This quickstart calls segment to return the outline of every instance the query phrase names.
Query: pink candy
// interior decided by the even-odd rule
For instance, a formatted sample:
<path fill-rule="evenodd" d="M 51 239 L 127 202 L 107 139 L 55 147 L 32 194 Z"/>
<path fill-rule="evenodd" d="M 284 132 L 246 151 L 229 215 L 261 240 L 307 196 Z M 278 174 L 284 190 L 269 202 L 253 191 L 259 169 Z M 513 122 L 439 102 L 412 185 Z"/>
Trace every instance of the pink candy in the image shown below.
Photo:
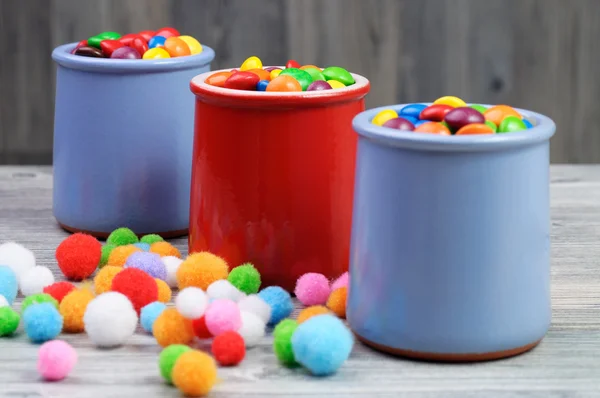
<path fill-rule="evenodd" d="M 58 340 L 53 340 L 45 343 L 41 346 L 39 350 L 37 367 L 38 371 L 43 378 L 50 381 L 56 381 L 64 379 L 71 371 L 77 362 L 77 354 L 73 347 L 64 341 Z"/>
<path fill-rule="evenodd" d="M 240 310 L 236 302 L 229 299 L 217 299 L 210 303 L 204 315 L 207 329 L 214 337 L 228 331 L 237 331 L 242 325 Z"/>
<path fill-rule="evenodd" d="M 317 273 L 308 273 L 303 275 L 298 280 L 294 292 L 299 301 L 306 306 L 317 305 L 321 305 L 326 303 L 331 290 L 329 284 L 329 280 L 324 275 Z"/>

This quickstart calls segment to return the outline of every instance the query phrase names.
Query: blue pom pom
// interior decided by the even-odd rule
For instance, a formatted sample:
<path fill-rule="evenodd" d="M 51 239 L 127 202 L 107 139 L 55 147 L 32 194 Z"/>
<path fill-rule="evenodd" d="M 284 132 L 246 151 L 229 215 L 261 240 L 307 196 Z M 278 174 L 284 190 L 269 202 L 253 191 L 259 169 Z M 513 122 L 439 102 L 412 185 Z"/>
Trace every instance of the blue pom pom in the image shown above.
<path fill-rule="evenodd" d="M 47 303 L 35 304 L 28 306 L 23 315 L 23 322 L 25 331 L 31 341 L 35 343 L 42 343 L 53 339 L 60 334 L 63 326 L 63 318 L 54 305 L 54 304 L 46 302 Z"/>
<path fill-rule="evenodd" d="M 259 297 L 265 301 L 271 308 L 271 317 L 269 321 L 269 325 L 274 325 L 290 315 L 293 310 L 293 303 L 290 294 L 282 288 L 278 286 L 269 286 L 258 293 Z"/>
<path fill-rule="evenodd" d="M 150 250 L 150 244 L 141 242 L 137 243 L 135 243 L 134 246 L 146 252 Z"/>
<path fill-rule="evenodd" d="M 12 305 L 17 295 L 18 288 L 18 284 L 16 276 L 13 270 L 9 267 L 4 265 L 0 265 L 0 295 L 4 296 L 10 305 Z"/>
<path fill-rule="evenodd" d="M 160 315 L 166 308 L 166 304 L 157 301 L 146 305 L 141 309 L 140 316 L 140 322 L 143 329 L 147 332 L 152 333 L 153 324 Z"/>
<path fill-rule="evenodd" d="M 354 340 L 352 334 L 340 319 L 332 315 L 318 315 L 310 318 L 298 326 L 292 337 L 292 349 L 296 360 L 306 368 L 314 375 L 319 376 L 324 376 L 334 374 L 348 358 L 352 350 Z"/>

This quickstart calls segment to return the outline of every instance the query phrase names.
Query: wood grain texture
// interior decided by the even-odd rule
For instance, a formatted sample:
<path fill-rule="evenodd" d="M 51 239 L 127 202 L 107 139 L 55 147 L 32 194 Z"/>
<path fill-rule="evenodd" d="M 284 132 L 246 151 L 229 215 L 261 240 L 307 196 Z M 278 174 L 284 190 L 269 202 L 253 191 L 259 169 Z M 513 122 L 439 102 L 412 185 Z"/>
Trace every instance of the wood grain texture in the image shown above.
<path fill-rule="evenodd" d="M 390 357 L 373 351 L 357 343 L 349 361 L 331 378 L 314 378 L 299 370 L 290 370 L 279 366 L 272 352 L 270 336 L 265 337 L 258 346 L 249 350 L 246 359 L 239 367 L 219 370 L 219 377 L 224 380 L 211 392 L 210 397 L 326 397 L 335 398 L 350 397 L 479 398 L 516 397 L 531 398 L 600 397 L 600 270 L 597 259 L 600 230 L 600 166 L 553 166 L 551 170 L 552 258 L 552 295 L 553 317 L 550 331 L 540 345 L 529 353 L 513 358 L 493 362 L 457 365 L 416 362 Z M 157 357 L 160 350 L 153 338 L 140 332 L 121 348 L 110 350 L 95 350 L 84 335 L 61 335 L 78 349 L 80 361 L 69 378 L 59 383 L 40 383 L 35 369 L 37 346 L 30 344 L 21 332 L 17 337 L 0 339 L 0 397 L 75 397 L 80 398 L 103 397 L 179 397 L 179 392 L 162 384 L 157 367 Z M 58 279 L 59 275 L 54 258 L 54 248 L 68 235 L 56 226 L 51 210 L 52 169 L 41 167 L 0 167 L 0 241 L 15 240 L 34 250 L 39 264 L 50 267 Z M 174 242 L 182 252 L 186 251 L 186 240 L 180 239 Z"/>

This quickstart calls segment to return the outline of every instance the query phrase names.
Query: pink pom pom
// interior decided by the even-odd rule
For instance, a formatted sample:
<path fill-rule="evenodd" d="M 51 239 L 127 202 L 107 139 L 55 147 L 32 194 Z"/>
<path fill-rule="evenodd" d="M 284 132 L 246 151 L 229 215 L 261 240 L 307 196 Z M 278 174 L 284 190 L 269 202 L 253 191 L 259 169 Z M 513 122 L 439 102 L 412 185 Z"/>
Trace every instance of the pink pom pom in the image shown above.
<path fill-rule="evenodd" d="M 350 273 L 346 272 L 340 276 L 332 283 L 331 290 L 332 292 L 339 288 L 344 287 L 348 287 L 349 281 L 349 274 Z"/>
<path fill-rule="evenodd" d="M 300 302 L 306 306 L 321 305 L 326 303 L 330 293 L 330 288 L 328 279 L 324 275 L 317 273 L 308 273 L 301 276 L 297 281 L 294 293 Z"/>
<path fill-rule="evenodd" d="M 242 326 L 241 313 L 237 303 L 229 299 L 217 299 L 210 303 L 204 315 L 207 329 L 214 337 L 228 331 L 236 331 Z"/>
<path fill-rule="evenodd" d="M 64 379 L 71 371 L 77 362 L 77 354 L 73 347 L 64 341 L 58 340 L 53 340 L 45 343 L 40 347 L 39 351 L 37 367 L 38 371 L 43 378 L 50 381 L 56 381 Z"/>

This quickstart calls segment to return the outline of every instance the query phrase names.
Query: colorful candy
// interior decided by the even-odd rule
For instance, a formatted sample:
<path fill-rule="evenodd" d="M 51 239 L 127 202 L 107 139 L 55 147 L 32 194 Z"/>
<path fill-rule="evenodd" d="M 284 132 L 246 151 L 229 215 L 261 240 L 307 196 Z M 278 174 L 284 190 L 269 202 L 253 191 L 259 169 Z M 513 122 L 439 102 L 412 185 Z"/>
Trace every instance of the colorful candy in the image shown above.
<path fill-rule="evenodd" d="M 112 59 L 140 59 L 141 57 L 138 51 L 130 47 L 124 46 L 120 48 L 119 48 L 112 53 L 111 56 Z"/>
<path fill-rule="evenodd" d="M 315 91 L 328 90 L 332 89 L 331 85 L 325 81 L 321 80 L 315 80 L 308 86 L 307 91 Z"/>
<path fill-rule="evenodd" d="M 444 120 L 452 130 L 458 130 L 464 126 L 468 124 L 477 123 L 484 123 L 485 121 L 483 114 L 476 110 L 468 107 L 457 107 L 452 110 L 446 114 Z"/>
<path fill-rule="evenodd" d="M 415 129 L 415 125 L 410 121 L 403 117 L 396 117 L 398 118 L 394 118 L 390 119 L 383 124 L 383 127 L 394 128 L 394 129 L 412 131 Z"/>
<path fill-rule="evenodd" d="M 336 66 L 330 66 L 332 67 L 325 68 L 322 72 L 326 79 L 327 80 L 333 80 L 338 81 L 342 83 L 346 86 L 350 85 L 355 83 L 355 80 L 349 72 L 343 68 Z"/>
<path fill-rule="evenodd" d="M 282 75 L 284 76 L 279 75 L 270 82 L 267 86 L 266 91 L 275 92 L 285 92 L 302 91 L 302 87 L 300 83 L 293 77 L 288 75 Z"/>
<path fill-rule="evenodd" d="M 292 77 L 300 83 L 302 91 L 306 91 L 308 87 L 312 82 L 312 77 L 308 72 L 295 68 L 287 68 L 281 72 L 279 76 L 288 75 Z"/>
<path fill-rule="evenodd" d="M 151 48 L 147 51 L 146 51 L 142 57 L 144 59 L 163 59 L 172 57 L 170 55 L 164 48 L 160 47 L 154 47 L 156 48 Z"/>
<path fill-rule="evenodd" d="M 232 74 L 224 83 L 224 88 L 236 89 L 241 90 L 255 90 L 258 83 L 261 79 L 257 74 L 247 71 L 243 71 Z"/>
<path fill-rule="evenodd" d="M 162 36 L 153 36 L 148 42 L 148 47 L 151 49 L 164 46 L 166 41 L 166 38 Z"/>

